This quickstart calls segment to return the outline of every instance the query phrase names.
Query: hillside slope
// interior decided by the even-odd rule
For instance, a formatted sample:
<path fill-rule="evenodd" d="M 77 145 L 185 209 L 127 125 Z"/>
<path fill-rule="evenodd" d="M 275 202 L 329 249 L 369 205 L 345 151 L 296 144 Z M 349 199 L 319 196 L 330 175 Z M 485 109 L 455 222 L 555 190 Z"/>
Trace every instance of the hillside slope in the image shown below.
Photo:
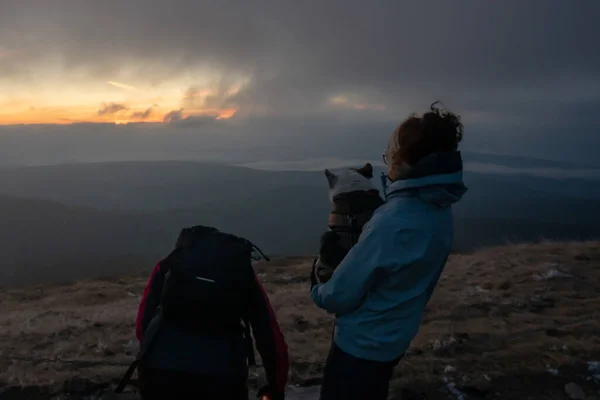
<path fill-rule="evenodd" d="M 136 269 L 119 266 L 119 258 L 132 258 L 132 264 L 147 265 L 168 253 L 181 227 L 199 224 L 210 225 L 249 238 L 270 255 L 307 255 L 316 251 L 319 236 L 326 228 L 326 220 L 331 207 L 327 197 L 326 179 L 321 171 L 263 171 L 217 164 L 186 162 L 117 162 L 0 169 L 0 250 L 3 260 L 0 276 L 0 286 L 22 284 L 58 282 L 67 279 L 87 278 L 114 272 L 130 273 Z M 557 240 L 587 240 L 600 238 L 600 215 L 598 208 L 600 185 L 594 180 L 546 178 L 512 174 L 477 173 L 466 171 L 464 180 L 469 189 L 464 198 L 453 207 L 455 218 L 455 251 L 464 252 L 491 245 L 538 240 L 542 237 Z"/>
<path fill-rule="evenodd" d="M 587 370 L 586 362 L 600 360 L 600 249 L 600 242 L 546 243 L 508 246 L 485 249 L 472 254 L 452 256 L 424 317 L 422 327 L 409 352 L 400 364 L 394 387 L 427 394 L 431 398 L 448 398 L 440 389 L 448 390 L 444 380 L 455 383 L 461 392 L 500 398 L 564 399 L 564 384 L 575 382 L 588 394 L 594 394 L 600 387 Z M 64 285 L 34 286 L 0 291 L 0 381 L 15 385 L 35 384 L 40 385 L 63 381 L 74 375 L 100 382 L 114 381 L 120 377 L 135 352 L 134 327 L 135 314 L 150 266 L 144 275 L 90 280 Z M 298 384 L 317 383 L 330 341 L 331 317 L 314 306 L 308 294 L 310 259 L 286 258 L 258 264 L 256 269 L 270 296 L 290 348 L 292 364 L 291 381 Z M 86 361 L 91 359 L 91 364 L 65 364 L 34 361 L 42 358 Z M 92 362 L 114 362 L 123 366 L 101 366 Z M 24 357 L 31 361 L 16 361 L 13 356 Z"/>
<path fill-rule="evenodd" d="M 12 197 L 0 195 L 0 254 L 2 254 L 2 268 L 0 268 L 0 286 L 39 282 L 51 283 L 94 276 L 113 275 L 119 273 L 134 271 L 145 263 L 153 263 L 162 252 L 155 250 L 158 245 L 163 244 L 167 246 L 173 242 L 172 235 L 166 236 L 160 224 L 145 216 L 98 210 L 60 204 L 52 201 Z"/>

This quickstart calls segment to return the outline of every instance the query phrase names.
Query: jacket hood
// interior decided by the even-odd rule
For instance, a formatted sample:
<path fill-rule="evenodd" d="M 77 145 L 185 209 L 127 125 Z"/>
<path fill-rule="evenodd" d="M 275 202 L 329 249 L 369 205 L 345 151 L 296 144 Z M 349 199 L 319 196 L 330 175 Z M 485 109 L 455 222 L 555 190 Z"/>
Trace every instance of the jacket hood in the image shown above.
<path fill-rule="evenodd" d="M 441 207 L 447 207 L 459 201 L 466 192 L 467 189 L 463 182 L 463 166 L 461 152 L 438 153 L 434 153 L 429 155 L 413 166 L 405 166 L 399 179 L 393 182 L 389 182 L 388 191 L 388 198 L 401 195 L 415 195 L 425 202 Z"/>

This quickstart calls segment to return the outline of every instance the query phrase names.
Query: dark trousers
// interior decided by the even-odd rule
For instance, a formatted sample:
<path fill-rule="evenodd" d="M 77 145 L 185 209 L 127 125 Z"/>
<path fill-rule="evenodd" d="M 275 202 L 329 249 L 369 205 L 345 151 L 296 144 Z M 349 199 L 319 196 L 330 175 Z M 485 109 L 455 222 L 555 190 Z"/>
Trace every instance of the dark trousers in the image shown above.
<path fill-rule="evenodd" d="M 320 400 L 386 400 L 388 396 L 389 385 L 395 366 L 399 363 L 400 358 L 390 362 L 382 362 L 360 359 L 344 352 L 333 342 L 332 343 L 325 368 L 321 390 Z"/>
<path fill-rule="evenodd" d="M 248 400 L 248 394 L 246 382 L 227 377 L 219 376 L 210 376 L 174 371 L 154 369 L 145 369 L 140 372 L 140 395 L 143 400 L 177 400 L 181 399 L 188 400 Z"/>

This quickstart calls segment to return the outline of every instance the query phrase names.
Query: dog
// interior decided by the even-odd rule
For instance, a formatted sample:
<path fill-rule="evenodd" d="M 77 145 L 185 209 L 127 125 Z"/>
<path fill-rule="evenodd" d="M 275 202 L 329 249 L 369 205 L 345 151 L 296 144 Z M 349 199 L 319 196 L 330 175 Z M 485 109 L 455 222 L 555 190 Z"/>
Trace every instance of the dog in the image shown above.
<path fill-rule="evenodd" d="M 379 195 L 379 191 L 372 182 L 373 174 L 373 166 L 368 163 L 360 168 L 350 168 L 333 172 L 326 168 L 324 172 L 329 186 L 329 198 L 333 207 L 328 219 L 328 231 L 321 236 L 319 254 L 313 261 L 313 284 L 327 282 L 331 277 L 335 269 L 358 240 L 364 226 L 371 218 L 376 209 L 385 202 Z"/>

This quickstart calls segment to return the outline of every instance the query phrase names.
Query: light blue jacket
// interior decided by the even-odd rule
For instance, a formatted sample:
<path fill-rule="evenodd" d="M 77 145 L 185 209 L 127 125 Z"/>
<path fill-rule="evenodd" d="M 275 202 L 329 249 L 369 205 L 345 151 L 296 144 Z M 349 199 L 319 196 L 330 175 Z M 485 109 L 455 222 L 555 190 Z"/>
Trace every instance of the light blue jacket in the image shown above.
<path fill-rule="evenodd" d="M 359 240 L 336 269 L 331 279 L 327 283 L 314 286 L 311 293 L 316 306 L 336 315 L 334 341 L 342 350 L 356 357 L 368 360 L 383 361 L 395 360 L 405 352 L 418 331 L 424 309 L 434 290 L 453 245 L 453 221 L 451 205 L 459 200 L 466 191 L 462 181 L 462 163 L 460 152 L 435 154 L 428 157 L 408 172 L 406 179 L 398 180 L 389 185 L 387 202 L 376 211 L 370 221 L 365 226 Z"/>

